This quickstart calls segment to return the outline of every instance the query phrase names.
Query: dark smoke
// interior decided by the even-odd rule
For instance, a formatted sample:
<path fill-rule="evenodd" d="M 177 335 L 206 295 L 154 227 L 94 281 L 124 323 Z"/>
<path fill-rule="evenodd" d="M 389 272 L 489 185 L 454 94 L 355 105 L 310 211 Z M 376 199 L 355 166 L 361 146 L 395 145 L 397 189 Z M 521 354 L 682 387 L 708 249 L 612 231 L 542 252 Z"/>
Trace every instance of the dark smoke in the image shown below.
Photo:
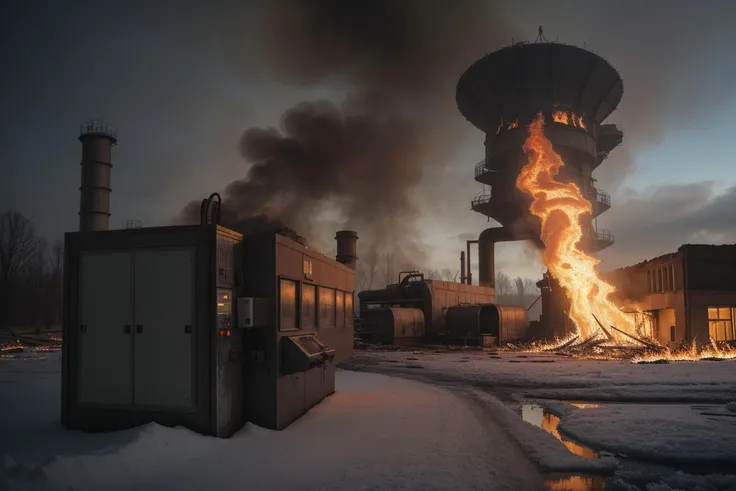
<path fill-rule="evenodd" d="M 322 232 L 317 216 L 329 206 L 339 208 L 346 227 L 359 231 L 363 247 L 372 246 L 415 264 L 423 258 L 421 245 L 415 241 L 415 219 L 419 216 L 411 194 L 422 180 L 424 167 L 441 162 L 441 155 L 451 150 L 457 128 L 447 121 L 458 116 L 454 104 L 454 89 L 458 76 L 467 65 L 498 44 L 491 41 L 511 37 L 492 28 L 498 23 L 486 2 L 462 2 L 449 6 L 446 2 L 410 0 L 353 1 L 321 0 L 278 0 L 265 6 L 266 46 L 274 73 L 283 81 L 304 86 L 325 84 L 349 91 L 341 103 L 321 101 L 300 103 L 283 114 L 279 128 L 248 128 L 239 145 L 243 157 L 252 164 L 245 177 L 228 185 L 223 194 L 227 218 L 235 228 L 245 228 L 256 217 L 289 227 L 308 237 Z M 193 204 L 184 212 L 189 221 L 198 215 L 187 213 L 199 209 Z"/>

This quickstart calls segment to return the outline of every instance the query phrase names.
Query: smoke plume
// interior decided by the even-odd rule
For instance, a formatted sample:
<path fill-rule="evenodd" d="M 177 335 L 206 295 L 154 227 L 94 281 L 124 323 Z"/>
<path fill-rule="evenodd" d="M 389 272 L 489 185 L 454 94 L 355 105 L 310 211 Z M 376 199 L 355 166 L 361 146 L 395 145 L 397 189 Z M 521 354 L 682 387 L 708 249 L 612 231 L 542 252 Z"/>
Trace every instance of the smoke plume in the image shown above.
<path fill-rule="evenodd" d="M 413 239 L 418 212 L 411 195 L 421 181 L 424 167 L 437 164 L 451 149 L 457 130 L 467 128 L 447 122 L 458 116 L 454 103 L 454 86 L 462 70 L 508 34 L 493 28 L 498 23 L 486 2 L 462 2 L 449 8 L 444 1 L 385 0 L 345 1 L 334 0 L 281 0 L 268 3 L 263 14 L 266 28 L 265 47 L 270 57 L 270 66 L 280 81 L 302 86 L 327 85 L 348 91 L 341 103 L 321 101 L 299 103 L 284 113 L 279 128 L 249 128 L 240 141 L 240 152 L 251 165 L 243 179 L 228 184 L 223 194 L 226 225 L 246 229 L 250 220 L 264 217 L 285 225 L 308 237 L 321 233 L 317 218 L 327 207 L 338 208 L 345 226 L 358 231 L 365 248 L 369 243 L 415 264 L 422 259 L 422 246 Z M 198 216 L 198 202 L 185 208 L 185 219 L 191 220 Z"/>

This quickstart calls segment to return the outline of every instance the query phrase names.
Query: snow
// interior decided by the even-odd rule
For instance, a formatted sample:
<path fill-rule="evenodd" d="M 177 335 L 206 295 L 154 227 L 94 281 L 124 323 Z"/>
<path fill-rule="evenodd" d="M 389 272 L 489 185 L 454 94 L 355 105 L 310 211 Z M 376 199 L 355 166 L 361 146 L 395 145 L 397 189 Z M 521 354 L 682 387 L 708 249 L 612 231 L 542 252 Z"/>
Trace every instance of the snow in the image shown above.
<path fill-rule="evenodd" d="M 736 438 L 724 438 L 724 435 L 736 435 L 736 421 L 732 418 L 718 418 L 712 416 L 722 414 L 722 406 L 695 406 L 675 404 L 602 404 L 595 407 L 577 408 L 571 405 L 551 404 L 540 401 L 547 410 L 563 418 L 558 430 L 585 445 L 635 459 L 669 464 L 727 466 L 736 461 Z"/>
<path fill-rule="evenodd" d="M 0 489 L 58 490 L 197 489 L 299 490 L 502 489 L 543 489 L 543 478 L 502 428 L 487 418 L 482 406 L 448 390 L 416 382 L 374 374 L 338 371 L 337 392 L 283 432 L 270 431 L 249 424 L 229 440 L 201 436 L 182 428 L 168 428 L 153 424 L 130 430 L 105 434 L 89 434 L 61 429 L 59 421 L 60 397 L 60 362 L 58 353 L 32 358 L 0 361 L 0 463 Z"/>
<path fill-rule="evenodd" d="M 662 364 L 634 364 L 623 361 L 603 361 L 578 359 L 562 356 L 506 352 L 490 355 L 481 351 L 467 351 L 442 353 L 432 352 L 359 352 L 354 355 L 349 365 L 361 370 L 414 375 L 431 374 L 432 381 L 469 384 L 483 387 L 488 386 L 498 390 L 512 390 L 529 396 L 565 400 L 584 400 L 642 402 L 727 402 L 736 400 L 736 361 L 709 361 Z M 406 369 L 408 362 L 422 367 Z"/>
<path fill-rule="evenodd" d="M 736 462 L 736 420 L 733 416 L 736 392 L 736 361 L 657 364 L 640 365 L 619 361 L 595 361 L 545 354 L 528 354 L 509 352 L 487 353 L 471 350 L 440 352 L 427 350 L 411 352 L 358 352 L 349 363 L 353 369 L 392 374 L 472 391 L 495 410 L 497 418 L 529 456 L 543 468 L 567 468 L 585 473 L 585 466 L 577 469 L 575 459 L 568 460 L 557 451 L 562 444 L 550 435 L 546 440 L 540 438 L 534 424 L 540 426 L 544 413 L 530 414 L 534 403 L 562 419 L 557 429 L 563 438 L 592 449 L 606 457 L 592 462 L 610 461 L 611 453 L 621 465 L 607 482 L 606 489 L 669 491 L 673 489 L 736 490 L 736 477 L 732 462 Z M 661 470 L 630 471 L 632 464 L 658 465 Z M 519 426 L 519 415 L 524 409 L 530 431 Z M 422 368 L 406 368 L 409 362 Z"/>
<path fill-rule="evenodd" d="M 513 411 L 496 398 L 486 392 L 476 389 L 470 389 L 471 393 L 491 410 L 499 424 L 520 446 L 529 457 L 541 468 L 548 471 L 590 473 L 588 472 L 614 471 L 618 466 L 618 462 L 612 458 L 603 458 L 594 460 L 586 459 L 568 452 L 562 443 L 550 434 L 542 431 L 524 421 Z"/>

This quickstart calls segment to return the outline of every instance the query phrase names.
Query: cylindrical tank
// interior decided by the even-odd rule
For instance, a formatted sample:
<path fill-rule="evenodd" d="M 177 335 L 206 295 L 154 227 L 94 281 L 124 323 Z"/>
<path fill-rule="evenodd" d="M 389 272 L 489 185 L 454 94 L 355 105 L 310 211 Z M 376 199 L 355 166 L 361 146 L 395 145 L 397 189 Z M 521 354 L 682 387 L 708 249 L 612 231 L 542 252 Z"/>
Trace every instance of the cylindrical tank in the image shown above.
<path fill-rule="evenodd" d="M 82 171 L 80 191 L 79 232 L 88 232 L 109 230 L 109 224 L 110 210 L 109 206 L 111 167 L 111 148 L 118 143 L 115 132 L 103 121 L 96 120 L 84 123 L 81 127 L 79 139 L 83 144 L 81 165 Z"/>
<path fill-rule="evenodd" d="M 352 269 L 356 269 L 357 261 L 357 244 L 358 236 L 355 231 L 347 230 L 337 231 L 335 238 L 337 242 L 337 251 L 336 260 Z"/>
<path fill-rule="evenodd" d="M 424 338 L 425 328 L 425 318 L 422 310 L 414 308 L 392 308 L 369 309 L 360 313 L 364 329 L 369 333 L 372 342 L 387 344 L 404 345 L 419 342 Z"/>
<path fill-rule="evenodd" d="M 526 310 L 519 306 L 488 304 L 472 305 L 454 306 L 447 309 L 446 316 L 447 339 L 457 341 L 462 340 L 466 343 L 480 343 L 482 334 L 494 336 L 501 343 L 522 339 L 526 339 L 529 322 Z"/>

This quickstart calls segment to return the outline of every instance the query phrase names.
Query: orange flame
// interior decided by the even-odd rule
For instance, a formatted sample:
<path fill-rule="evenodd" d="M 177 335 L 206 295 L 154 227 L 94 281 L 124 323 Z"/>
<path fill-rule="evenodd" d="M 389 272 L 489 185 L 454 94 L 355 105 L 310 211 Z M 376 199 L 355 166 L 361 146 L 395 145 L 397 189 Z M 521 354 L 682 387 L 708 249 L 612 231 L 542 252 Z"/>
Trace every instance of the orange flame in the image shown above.
<path fill-rule="evenodd" d="M 570 119 L 568 114 L 566 111 L 558 110 L 553 113 L 553 121 L 557 123 L 560 123 L 568 125 L 570 124 Z"/>
<path fill-rule="evenodd" d="M 568 314 L 576 326 L 577 334 L 584 338 L 599 334 L 600 329 L 593 318 L 594 314 L 606 328 L 612 325 L 628 333 L 635 334 L 635 325 L 632 317 L 624 313 L 608 298 L 616 288 L 599 278 L 597 268 L 599 260 L 586 254 L 580 247 L 583 231 L 580 220 L 582 216 L 591 214 L 592 206 L 574 183 L 564 183 L 555 179 L 564 163 L 560 156 L 554 151 L 551 141 L 545 137 L 543 129 L 544 119 L 541 112 L 529 126 L 530 135 L 525 142 L 523 148 L 530 162 L 523 167 L 516 183 L 517 188 L 534 198 L 529 211 L 541 221 L 541 238 L 546 247 L 543 256 L 544 264 L 565 290 L 571 303 Z M 612 329 L 611 335 L 619 342 L 626 343 L 631 341 Z"/>
<path fill-rule="evenodd" d="M 571 112 L 562 110 L 557 110 L 553 112 L 552 117 L 554 122 L 576 127 L 583 129 L 587 128 L 582 116 L 579 116 Z"/>
<path fill-rule="evenodd" d="M 519 127 L 519 123 L 518 120 L 519 119 L 515 120 L 509 124 L 507 130 L 509 130 L 514 129 Z"/>

